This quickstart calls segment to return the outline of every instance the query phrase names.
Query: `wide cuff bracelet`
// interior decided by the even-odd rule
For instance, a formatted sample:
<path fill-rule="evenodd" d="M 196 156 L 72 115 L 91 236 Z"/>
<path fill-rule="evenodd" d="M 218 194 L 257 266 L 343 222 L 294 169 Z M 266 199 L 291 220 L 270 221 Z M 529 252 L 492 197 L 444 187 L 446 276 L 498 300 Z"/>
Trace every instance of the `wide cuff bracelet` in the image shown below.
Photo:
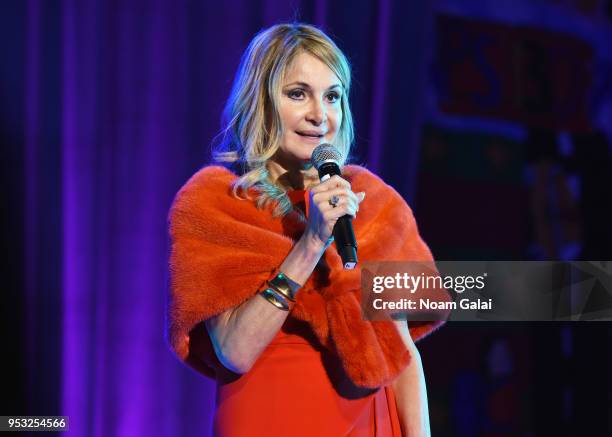
<path fill-rule="evenodd" d="M 268 286 L 272 288 L 289 300 L 293 303 L 295 300 L 295 294 L 299 288 L 299 284 L 296 283 L 290 279 L 281 272 L 278 272 L 278 274 L 270 280 L 268 282 Z"/>
<path fill-rule="evenodd" d="M 267 301 L 271 303 L 278 308 L 284 311 L 289 311 L 289 303 L 284 296 L 280 294 L 276 291 L 270 288 L 267 288 L 260 292 L 260 293 Z"/>

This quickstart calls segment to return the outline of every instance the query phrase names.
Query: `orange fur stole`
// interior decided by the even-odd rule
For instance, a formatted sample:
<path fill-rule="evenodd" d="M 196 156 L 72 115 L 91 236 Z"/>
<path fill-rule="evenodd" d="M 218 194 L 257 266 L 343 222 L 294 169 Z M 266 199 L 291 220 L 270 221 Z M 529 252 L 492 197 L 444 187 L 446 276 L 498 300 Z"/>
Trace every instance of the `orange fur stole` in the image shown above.
<path fill-rule="evenodd" d="M 196 173 L 177 194 L 169 214 L 169 229 L 171 241 L 170 268 L 170 292 L 167 310 L 168 342 L 178 357 L 206 376 L 215 377 L 215 364 L 194 360 L 190 348 L 190 332 L 199 323 L 245 301 L 254 295 L 282 262 L 305 227 L 294 213 L 281 219 L 272 217 L 271 208 L 258 210 L 253 201 L 240 200 L 231 195 L 231 184 L 237 177 L 224 167 L 208 166 Z M 360 268 L 345 271 L 333 244 L 326 251 L 321 262 L 298 294 L 290 316 L 307 322 L 322 345 L 337 354 L 346 373 L 356 386 L 374 388 L 391 383 L 411 359 L 393 321 L 370 321 L 362 319 Z M 419 236 L 412 211 L 396 191 L 363 167 L 349 165 L 344 167 L 344 178 L 350 181 L 354 192 L 365 191 L 367 195 L 353 224 L 357 242 L 360 261 L 408 260 L 421 261 L 432 260 L 431 252 Z M 410 332 L 414 342 L 440 326 L 442 322 L 410 322 Z"/>

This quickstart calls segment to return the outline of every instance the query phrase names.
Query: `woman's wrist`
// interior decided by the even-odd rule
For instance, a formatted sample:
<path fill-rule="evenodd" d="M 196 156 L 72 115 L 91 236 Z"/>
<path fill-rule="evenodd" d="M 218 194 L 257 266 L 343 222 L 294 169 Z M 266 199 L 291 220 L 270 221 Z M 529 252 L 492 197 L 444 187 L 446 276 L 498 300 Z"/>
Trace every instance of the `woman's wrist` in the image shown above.
<path fill-rule="evenodd" d="M 300 239 L 296 242 L 293 248 L 281 266 L 280 269 L 285 275 L 299 285 L 303 286 L 306 282 L 319 261 L 325 250 L 325 245 L 313 238 L 308 233 L 304 233 Z"/>
<path fill-rule="evenodd" d="M 327 242 L 323 242 L 314 232 L 310 232 L 306 230 L 299 241 L 303 243 L 307 251 L 311 254 L 315 256 L 322 256 L 322 255 L 333 240 L 331 237 Z"/>

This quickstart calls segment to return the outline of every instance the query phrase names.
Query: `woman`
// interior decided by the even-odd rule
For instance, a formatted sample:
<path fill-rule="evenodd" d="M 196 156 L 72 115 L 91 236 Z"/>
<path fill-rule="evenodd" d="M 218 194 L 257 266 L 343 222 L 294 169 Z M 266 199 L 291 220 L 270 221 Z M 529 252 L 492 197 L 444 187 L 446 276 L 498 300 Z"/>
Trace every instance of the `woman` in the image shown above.
<path fill-rule="evenodd" d="M 439 324 L 395 322 L 362 320 L 360 305 L 360 270 L 344 270 L 333 245 L 332 230 L 338 217 L 352 215 L 361 260 L 431 260 L 431 253 L 419 236 L 410 209 L 393 189 L 361 166 L 345 165 L 342 178 L 335 176 L 321 183 L 310 161 L 313 149 L 322 142 L 336 145 L 346 162 L 353 139 L 353 125 L 348 99 L 351 78 L 348 61 L 331 39 L 317 28 L 303 24 L 279 24 L 257 34 L 243 56 L 225 112 L 225 130 L 217 160 L 229 165 L 204 167 L 178 193 L 170 213 L 171 254 L 170 259 L 169 341 L 176 354 L 193 368 L 217 381 L 217 408 L 213 422 L 216 436 L 407 436 L 429 436 L 426 389 L 419 354 L 413 341 L 434 330 Z"/>

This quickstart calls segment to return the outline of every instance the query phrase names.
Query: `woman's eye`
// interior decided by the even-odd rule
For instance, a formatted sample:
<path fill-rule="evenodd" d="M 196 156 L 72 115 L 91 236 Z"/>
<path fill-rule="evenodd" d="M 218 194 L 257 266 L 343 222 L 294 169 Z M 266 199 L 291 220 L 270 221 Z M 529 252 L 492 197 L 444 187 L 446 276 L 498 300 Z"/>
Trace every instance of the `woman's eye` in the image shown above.
<path fill-rule="evenodd" d="M 305 98 L 305 94 L 304 90 L 298 89 L 294 90 L 292 90 L 287 93 L 288 97 L 294 100 L 301 100 Z M 327 101 L 331 103 L 335 103 L 340 99 L 340 95 L 335 92 L 333 92 L 326 95 L 326 97 Z"/>
<path fill-rule="evenodd" d="M 337 93 L 331 93 L 326 97 L 330 100 L 329 101 L 333 103 L 337 101 L 340 97 Z"/>
<path fill-rule="evenodd" d="M 303 98 L 304 93 L 303 91 L 298 89 L 299 90 L 293 90 L 288 93 L 288 96 L 293 99 L 301 99 L 302 96 Z"/>

